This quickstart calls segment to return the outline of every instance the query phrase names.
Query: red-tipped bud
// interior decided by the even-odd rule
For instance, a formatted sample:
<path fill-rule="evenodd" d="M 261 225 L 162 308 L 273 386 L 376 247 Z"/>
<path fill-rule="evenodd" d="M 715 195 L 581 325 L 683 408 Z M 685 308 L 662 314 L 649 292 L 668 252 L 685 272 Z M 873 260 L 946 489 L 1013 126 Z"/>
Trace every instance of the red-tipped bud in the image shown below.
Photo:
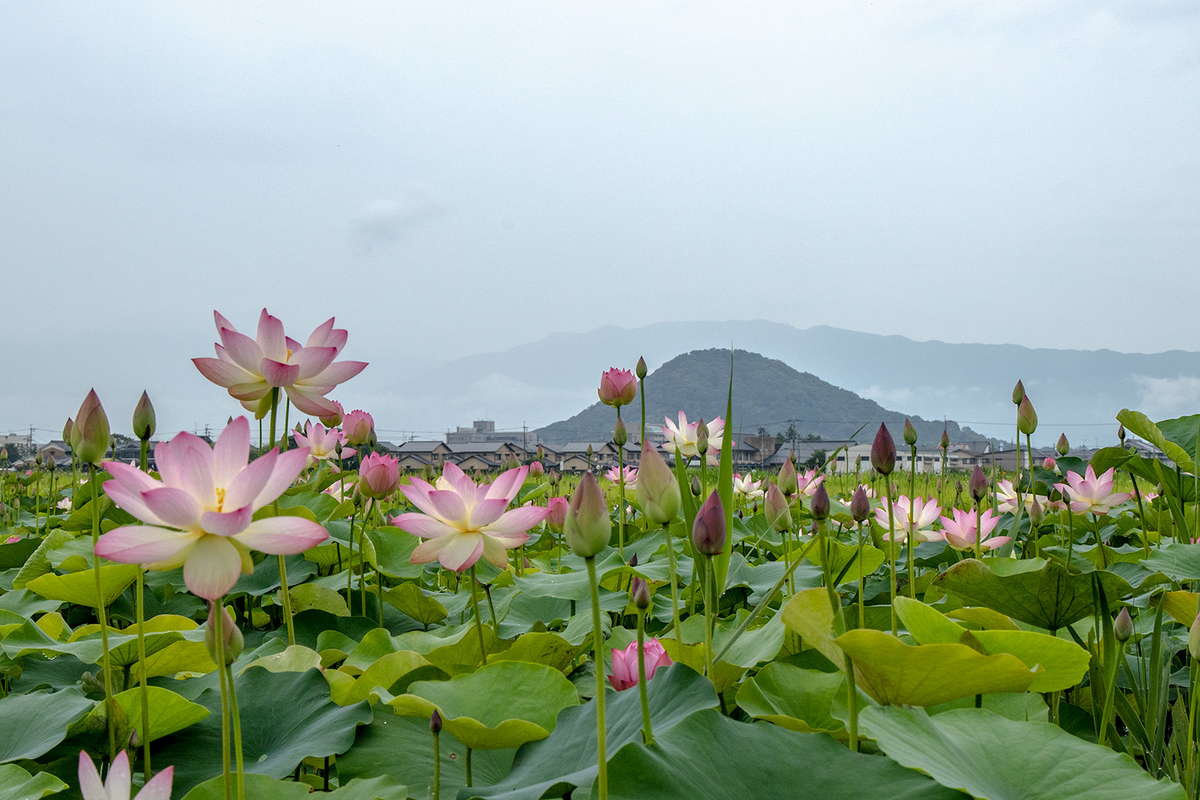
<path fill-rule="evenodd" d="M 155 434 L 156 424 L 156 418 L 155 411 L 147 393 L 144 390 L 134 409 L 132 421 L 134 436 L 143 441 L 147 441 Z"/>
<path fill-rule="evenodd" d="M 948 434 L 948 430 L 944 428 L 940 441 L 940 448 L 944 450 L 948 449 L 950 444 L 950 440 Z"/>
<path fill-rule="evenodd" d="M 72 418 L 68 417 L 64 426 L 62 433 L 62 441 L 70 445 L 72 437 L 72 433 L 74 425 Z"/>
<path fill-rule="evenodd" d="M 543 476 L 545 471 L 541 461 L 533 461 L 529 466 L 528 475 L 533 478 L 539 478 Z"/>
<path fill-rule="evenodd" d="M 371 453 L 362 460 L 359 471 L 358 490 L 366 497 L 381 500 L 393 493 L 399 485 L 399 466 L 397 457 Z"/>
<path fill-rule="evenodd" d="M 89 392 L 76 415 L 72 435 L 77 442 L 73 447 L 76 455 L 83 464 L 96 464 L 102 461 L 110 443 L 110 429 L 107 417 L 94 389 Z"/>
<path fill-rule="evenodd" d="M 679 510 L 681 502 L 681 495 L 678 482 L 662 457 L 647 440 L 643 442 L 636 486 L 636 496 L 642 512 L 651 523 L 664 526 L 674 520 Z"/>
<path fill-rule="evenodd" d="M 693 475 L 689 484 L 691 493 L 696 497 L 700 496 L 702 492 L 702 488 L 698 476 Z"/>
<path fill-rule="evenodd" d="M 520 463 L 515 454 L 510 454 L 506 461 L 505 468 L 507 470 L 516 469 L 520 467 Z"/>
<path fill-rule="evenodd" d="M 639 357 L 635 370 L 635 374 L 639 380 L 644 380 L 647 374 L 647 366 L 644 357 Z"/>
<path fill-rule="evenodd" d="M 917 432 L 910 420 L 906 417 L 903 429 L 903 438 L 906 444 L 911 447 L 916 445 L 918 438 Z"/>
<path fill-rule="evenodd" d="M 631 582 L 630 589 L 630 595 L 632 603 L 640 610 L 645 610 L 650 607 L 652 600 L 652 596 L 646 581 L 639 577 L 634 577 Z"/>
<path fill-rule="evenodd" d="M 636 380 L 629 370 L 613 368 L 603 373 L 598 391 L 598 395 L 602 403 L 615 407 L 619 407 L 630 403 L 636 396 L 637 387 Z"/>
<path fill-rule="evenodd" d="M 354 410 L 344 416 L 342 430 L 348 444 L 354 446 L 369 445 L 374 435 L 374 426 L 373 417 L 367 412 L 360 410 Z"/>
<path fill-rule="evenodd" d="M 612 525 L 604 493 L 593 472 L 586 472 L 583 477 L 572 498 L 564 524 L 564 533 L 568 545 L 575 555 L 585 558 L 592 558 L 606 548 L 611 537 Z"/>
<path fill-rule="evenodd" d="M 1042 465 L 1045 470 L 1055 471 L 1057 467 L 1057 460 L 1053 457 L 1047 456 L 1043 461 Z"/>
<path fill-rule="evenodd" d="M 553 497 L 547 503 L 547 508 L 549 513 L 546 519 L 547 524 L 551 531 L 555 533 L 561 533 L 564 525 L 569 505 L 569 501 L 565 498 L 561 497 Z"/>
<path fill-rule="evenodd" d="M 1022 380 L 1018 380 L 1012 392 L 1012 401 L 1015 405 L 1019 405 L 1026 396 Z"/>
<path fill-rule="evenodd" d="M 628 563 L 629 567 L 635 567 L 638 565 L 639 561 L 637 554 L 635 552 L 631 557 Z"/>
<path fill-rule="evenodd" d="M 1056 443 L 1056 451 L 1060 457 L 1064 457 L 1068 455 L 1070 448 L 1069 442 L 1064 432 L 1062 433 Z"/>
<path fill-rule="evenodd" d="M 829 496 L 823 481 L 817 488 L 812 496 L 810 509 L 812 517 L 816 520 L 823 520 L 828 518 L 831 508 Z"/>
<path fill-rule="evenodd" d="M 1118 642 L 1123 643 L 1129 640 L 1134 633 L 1134 623 L 1127 607 L 1123 607 L 1115 620 L 1113 626 L 1114 635 Z"/>
<path fill-rule="evenodd" d="M 1018 410 L 1017 422 L 1020 433 L 1030 436 L 1036 431 L 1038 423 L 1037 415 L 1027 395 L 1026 396 L 1021 400 Z"/>
<path fill-rule="evenodd" d="M 881 423 L 880 427 L 873 442 L 870 455 L 872 465 L 877 472 L 882 475 L 888 475 L 893 472 L 896 460 L 896 449 L 894 441 L 885 424 Z"/>
<path fill-rule="evenodd" d="M 792 529 L 793 524 L 788 501 L 777 485 L 771 484 L 768 489 L 764 501 L 764 508 L 766 519 L 773 529 L 779 532 Z"/>
<path fill-rule="evenodd" d="M 969 480 L 969 490 L 971 495 L 976 502 L 980 502 L 986 494 L 988 483 L 987 478 L 979 466 L 975 466 Z"/>
<path fill-rule="evenodd" d="M 628 440 L 627 430 L 623 421 L 619 417 L 614 427 L 613 442 L 619 447 L 624 447 Z"/>
<path fill-rule="evenodd" d="M 437 735 L 441 732 L 443 725 L 443 721 L 439 712 L 436 708 L 431 714 L 430 725 L 430 729 L 433 735 Z"/>
<path fill-rule="evenodd" d="M 710 556 L 722 553 L 727 537 L 725 515 L 724 509 L 718 492 L 713 492 L 701 506 L 697 513 L 693 526 L 692 535 L 693 544 L 699 553 Z"/>
<path fill-rule="evenodd" d="M 850 507 L 852 517 L 857 522 L 862 522 L 866 520 L 870 512 L 870 503 L 863 486 L 859 485 L 851 498 Z"/>
<path fill-rule="evenodd" d="M 784 496 L 789 498 L 798 492 L 798 481 L 797 474 L 793 459 L 789 459 L 784 462 L 777 479 L 777 485 Z"/>

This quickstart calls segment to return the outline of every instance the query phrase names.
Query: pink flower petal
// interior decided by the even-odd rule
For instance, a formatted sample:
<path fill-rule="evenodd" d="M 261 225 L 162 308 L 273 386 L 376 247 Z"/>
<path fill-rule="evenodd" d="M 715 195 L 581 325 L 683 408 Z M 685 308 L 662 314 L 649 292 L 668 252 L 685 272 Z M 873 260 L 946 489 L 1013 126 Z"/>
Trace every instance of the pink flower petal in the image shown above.
<path fill-rule="evenodd" d="M 339 361 L 331 364 L 320 372 L 310 378 L 305 379 L 308 383 L 334 386 L 346 382 L 359 374 L 367 366 L 369 362 L 355 361 Z"/>
<path fill-rule="evenodd" d="M 486 494 L 487 499 L 503 498 L 507 503 L 512 501 L 520 491 L 528 471 L 528 467 L 521 467 L 508 470 L 499 476 L 490 486 Z"/>
<path fill-rule="evenodd" d="M 150 781 L 145 784 L 134 800 L 170 800 L 172 788 L 174 766 L 170 766 L 153 777 Z"/>
<path fill-rule="evenodd" d="M 239 509 L 227 512 L 208 511 L 203 513 L 200 518 L 200 525 L 205 532 L 218 536 L 233 536 L 245 530 L 251 522 L 253 514 L 252 507 L 248 505 Z"/>
<path fill-rule="evenodd" d="M 448 536 L 440 536 L 440 537 L 428 539 L 424 541 L 415 548 L 410 557 L 410 563 L 429 563 L 438 559 L 439 553 L 452 538 Z"/>
<path fill-rule="evenodd" d="M 301 517 L 287 516 L 265 518 L 252 522 L 240 533 L 233 537 L 239 542 L 249 548 L 276 555 L 287 555 L 301 553 L 323 542 L 328 536 L 327 531 L 319 524 Z"/>
<path fill-rule="evenodd" d="M 247 402 L 260 400 L 268 395 L 271 390 L 271 386 L 264 380 L 258 380 L 253 382 L 237 384 L 228 388 L 228 393 L 236 399 Z"/>
<path fill-rule="evenodd" d="M 428 541 L 445 542 L 438 555 L 440 563 L 449 570 L 462 571 L 475 564 L 483 553 L 484 545 L 483 536 L 477 533 L 465 533 L 450 537 L 444 537 Z"/>
<path fill-rule="evenodd" d="M 293 405 L 303 413 L 314 416 L 326 416 L 337 411 L 338 407 L 330 400 L 322 396 L 325 392 L 314 391 L 300 385 L 291 385 L 286 387 L 286 392 Z"/>
<path fill-rule="evenodd" d="M 188 533 L 147 525 L 133 525 L 116 528 L 102 535 L 96 544 L 95 553 L 101 557 L 117 563 L 138 564 L 152 564 L 171 560 L 191 547 L 203 534 Z"/>
<path fill-rule="evenodd" d="M 197 596 L 210 600 L 216 600 L 229 592 L 236 583 L 242 571 L 242 556 L 231 541 L 222 537 L 205 535 L 196 542 L 184 565 L 184 581 L 190 591 Z"/>
<path fill-rule="evenodd" d="M 218 385 L 228 389 L 232 386 L 254 380 L 254 376 L 236 364 L 213 358 L 193 358 L 193 363 L 205 378 Z"/>
<path fill-rule="evenodd" d="M 271 450 L 248 465 L 243 464 L 243 468 L 228 482 L 222 485 L 226 487 L 225 506 L 236 509 L 253 503 L 262 492 L 274 471 L 279 453 L 275 450 Z"/>
<path fill-rule="evenodd" d="M 228 488 L 234 479 L 246 466 L 249 455 L 250 439 L 249 423 L 245 417 L 240 416 L 225 427 L 213 446 L 212 479 L 216 487 Z"/>
<path fill-rule="evenodd" d="M 141 498 L 147 508 L 167 526 L 184 529 L 194 526 L 201 520 L 202 508 L 194 496 L 183 489 L 164 487 L 150 490 L 142 493 Z"/>
<path fill-rule="evenodd" d="M 470 512 L 469 529 L 476 530 L 486 527 L 500 518 L 504 513 L 509 501 L 503 497 L 478 501 Z"/>
<path fill-rule="evenodd" d="M 319 374 L 331 364 L 336 356 L 337 352 L 333 347 L 306 347 L 293 354 L 289 362 L 299 367 L 298 380 L 307 380 Z"/>
<path fill-rule="evenodd" d="M 300 369 L 298 365 L 284 363 L 265 357 L 261 362 L 260 370 L 267 383 L 273 387 L 282 387 L 291 386 L 299 377 Z"/>
<path fill-rule="evenodd" d="M 230 329 L 223 329 L 219 332 L 221 341 L 226 353 L 238 367 L 255 376 L 260 375 L 260 365 L 264 355 L 258 344 L 249 337 Z"/>
<path fill-rule="evenodd" d="M 287 348 L 286 339 L 282 322 L 277 318 L 269 314 L 265 307 L 260 314 L 257 331 L 257 343 L 261 349 L 263 357 L 281 362 L 286 361 L 287 357 Z"/>
<path fill-rule="evenodd" d="M 458 529 L 452 527 L 430 516 L 417 513 L 405 513 L 392 518 L 391 524 L 413 535 L 426 539 L 437 538 L 459 533 Z"/>
<path fill-rule="evenodd" d="M 309 336 L 304 345 L 305 348 L 314 347 L 325 347 L 330 346 L 327 341 L 334 328 L 335 318 L 331 317 L 315 329 Z"/>
<path fill-rule="evenodd" d="M 282 454 L 277 457 L 273 472 L 261 491 L 252 504 L 255 511 L 272 502 L 291 486 L 305 466 L 307 461 L 308 453 L 307 449 L 294 449 Z"/>
<path fill-rule="evenodd" d="M 79 756 L 78 777 L 83 800 L 110 800 L 106 791 L 94 764 L 85 751 L 81 751 Z"/>
<path fill-rule="evenodd" d="M 139 520 L 152 525 L 164 525 L 163 521 L 147 507 L 141 496 L 141 491 L 133 491 L 123 486 L 117 481 L 107 481 L 103 486 L 104 491 L 117 506 Z"/>
<path fill-rule="evenodd" d="M 545 508 L 532 506 L 513 509 L 504 514 L 497 520 L 486 527 L 486 531 L 501 534 L 512 535 L 522 533 L 542 522 L 549 515 L 549 510 Z"/>
<path fill-rule="evenodd" d="M 461 497 L 456 492 L 436 490 L 429 493 L 428 498 L 439 518 L 457 527 L 466 528 L 469 520 L 469 512 Z"/>

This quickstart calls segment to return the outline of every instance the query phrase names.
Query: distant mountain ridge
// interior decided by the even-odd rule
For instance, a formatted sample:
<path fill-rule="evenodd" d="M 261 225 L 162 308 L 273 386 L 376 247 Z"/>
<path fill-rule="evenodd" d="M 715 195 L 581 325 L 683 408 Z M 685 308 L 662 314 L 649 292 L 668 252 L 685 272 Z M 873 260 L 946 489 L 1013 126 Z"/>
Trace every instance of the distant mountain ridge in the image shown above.
<path fill-rule="evenodd" d="M 906 415 L 833 385 L 809 373 L 801 373 L 781 361 L 743 350 L 733 351 L 733 432 L 736 437 L 756 434 L 760 426 L 772 434 L 780 433 L 794 423 L 799 435 L 814 434 L 826 439 L 846 439 L 866 424 L 858 440 L 869 442 L 880 422 L 886 422 L 898 442 Z M 725 415 L 730 365 L 730 351 L 719 349 L 689 351 L 670 360 L 646 377 L 646 404 L 647 426 L 661 426 L 665 416 L 674 420 L 682 409 L 692 422 L 702 417 L 707 420 Z M 574 416 L 536 430 L 539 437 L 550 444 L 561 444 L 571 441 L 606 441 L 611 437 L 616 415 L 612 408 L 597 401 Z M 942 421 L 926 421 L 916 415 L 908 415 L 918 432 L 920 446 L 936 446 L 944 427 Z M 944 425 L 952 441 L 985 441 L 987 437 L 951 421 Z M 640 425 L 640 406 L 637 399 L 623 410 L 623 417 L 631 433 Z"/>

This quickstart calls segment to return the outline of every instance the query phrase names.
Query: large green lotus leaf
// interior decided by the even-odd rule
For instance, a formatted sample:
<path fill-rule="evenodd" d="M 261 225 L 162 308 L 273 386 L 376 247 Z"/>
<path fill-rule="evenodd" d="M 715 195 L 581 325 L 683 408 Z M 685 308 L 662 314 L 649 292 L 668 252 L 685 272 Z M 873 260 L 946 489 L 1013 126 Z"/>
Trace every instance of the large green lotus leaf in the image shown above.
<path fill-rule="evenodd" d="M 637 741 L 626 744 L 609 760 L 609 797 L 613 800 L 694 800 L 699 797 L 708 800 L 791 800 L 798 797 L 845 800 L 885 796 L 891 800 L 949 800 L 963 796 L 887 759 L 854 753 L 825 735 L 789 731 L 775 726 L 735 722 L 713 710 L 700 710 L 661 734 L 656 728 L 654 746 L 647 747 Z"/>
<path fill-rule="evenodd" d="M 22 566 L 33 552 L 37 550 L 43 540 L 36 538 L 24 538 L 11 543 L 0 544 L 0 570 L 8 570 Z"/>
<path fill-rule="evenodd" d="M 69 787 L 63 781 L 47 772 L 41 772 L 31 776 L 28 772 L 13 764 L 0 765 L 0 800 L 33 800 L 57 793 Z"/>
<path fill-rule="evenodd" d="M 432 738 L 427 719 L 397 716 L 387 707 L 377 705 L 374 722 L 361 729 L 351 750 L 337 759 L 338 776 L 344 781 L 354 778 L 367 779 L 382 776 L 389 776 L 410 787 L 411 796 L 418 798 L 431 798 L 434 767 Z M 458 790 L 465 785 L 466 748 L 444 729 L 440 735 L 439 761 L 442 798 L 453 798 Z M 503 779 L 509 774 L 515 750 L 479 750 L 472 753 L 473 781 L 475 785 L 487 785 Z"/>
<path fill-rule="evenodd" d="M 835 696 L 839 691 L 844 691 L 844 675 L 839 672 L 828 673 L 774 661 L 740 686 L 736 698 L 737 705 L 749 715 L 797 732 L 845 732 L 845 725 L 831 715 Z"/>
<path fill-rule="evenodd" d="M 99 663 L 103 656 L 103 642 L 95 625 L 77 630 L 69 642 L 58 642 L 46 634 L 39 625 L 27 623 L 10 632 L 0 647 L 11 658 L 17 659 L 33 654 L 52 658 L 58 655 L 72 655 L 85 663 L 92 664 Z M 111 662 L 116 666 L 128 667 L 138 662 L 137 636 L 121 634 L 110 628 L 109 639 L 109 654 Z M 148 632 L 144 637 L 147 658 L 167 648 L 186 637 L 179 631 Z M 202 641 L 202 634 L 190 638 Z"/>
<path fill-rule="evenodd" d="M 704 673 L 706 662 L 704 642 L 678 645 L 673 636 L 665 636 L 659 640 L 668 656 L 676 663 L 685 665 L 700 674 Z M 723 660 L 714 664 L 710 679 L 719 694 L 723 694 L 739 682 L 746 669 L 730 662 Z"/>
<path fill-rule="evenodd" d="M 256 667 L 243 673 L 236 680 L 241 720 L 246 771 L 278 778 L 287 777 L 306 756 L 318 758 L 344 753 L 354 741 L 355 728 L 370 721 L 372 712 L 366 703 L 343 707 L 334 704 L 329 697 L 329 687 L 319 671 L 273 673 Z M 195 698 L 213 714 L 179 734 L 163 738 L 155 758 L 158 763 L 175 764 L 175 793 L 184 792 L 221 772 L 221 735 L 220 692 L 210 688 Z"/>
<path fill-rule="evenodd" d="M 368 779 L 354 779 L 338 789 L 327 794 L 323 793 L 316 793 L 312 796 L 319 799 L 326 798 L 330 800 L 405 800 L 409 795 L 407 787 L 389 776 L 380 776 Z"/>
<path fill-rule="evenodd" d="M 1174 543 L 1155 549 L 1149 558 L 1139 561 L 1140 565 L 1148 570 L 1160 572 L 1177 581 L 1191 581 L 1200 580 L 1200 544 L 1191 544 Z"/>
<path fill-rule="evenodd" d="M 1168 780 L 1155 781 L 1130 756 L 1078 738 L 1047 722 L 1015 722 L 983 709 L 953 710 L 930 718 L 922 709 L 872 707 L 864 710 L 862 717 L 884 752 L 897 763 L 925 772 L 943 785 L 968 792 L 975 797 L 996 800 L 1185 800 L 1183 787 Z"/>
<path fill-rule="evenodd" d="M 546 739 L 522 745 L 510 775 L 493 785 L 460 792 L 460 800 L 476 797 L 510 800 L 536 800 L 553 788 L 560 796 L 572 787 L 579 787 L 576 796 L 588 797 L 597 775 L 596 701 L 566 709 L 561 713 L 553 733 Z M 674 665 L 657 672 L 648 682 L 647 692 L 656 738 L 665 734 L 695 711 L 716 707 L 717 699 L 712 684 L 687 666 Z M 606 704 L 606 745 L 609 753 L 615 753 L 627 743 L 641 741 L 642 714 L 638 690 L 608 692 Z M 610 780 L 615 770 L 609 769 Z M 643 798 L 654 796 L 644 792 Z"/>
<path fill-rule="evenodd" d="M 978 560 L 968 559 L 954 565 L 935 579 L 934 583 L 968 603 L 987 607 L 1021 621 L 1052 631 L 1058 630 L 1093 613 L 1094 607 L 1092 582 L 1094 578 L 1100 581 L 1110 604 L 1133 593 L 1132 587 L 1122 578 L 1111 573 L 1100 571 L 1084 574 L 1074 574 L 1055 561 L 1048 561 L 1039 571 L 1000 575 Z"/>
<path fill-rule="evenodd" d="M 290 587 L 291 598 L 294 613 L 299 613 L 312 609 L 323 611 L 337 616 L 346 617 L 350 616 L 350 610 L 344 598 L 337 592 L 332 589 L 310 583 Z"/>
<path fill-rule="evenodd" d="M 839 669 L 843 668 L 844 660 L 842 651 L 834 644 L 832 636 L 834 614 L 825 589 L 815 588 L 796 593 L 783 608 L 782 617 L 784 624 L 790 629 L 801 636 L 804 643 L 815 648 Z"/>
<path fill-rule="evenodd" d="M 306 784 L 289 780 L 283 781 L 268 776 L 246 773 L 243 778 L 247 797 L 256 800 L 305 800 L 310 797 L 310 787 Z M 183 796 L 183 800 L 225 800 L 223 776 L 218 776 L 194 787 Z M 231 777 L 231 785 L 235 785 L 236 777 Z"/>
<path fill-rule="evenodd" d="M 412 650 L 424 656 L 433 665 L 450 669 L 457 667 L 468 667 L 473 668 L 482 662 L 477 631 L 473 622 L 458 626 L 439 628 L 429 632 L 411 631 L 393 638 L 396 648 Z M 489 654 L 500 650 L 496 637 L 490 626 L 484 625 L 483 630 L 485 645 Z"/>
<path fill-rule="evenodd" d="M 421 655 L 413 651 L 403 650 L 382 656 L 356 678 L 347 676 L 348 680 L 331 681 L 331 698 L 340 705 L 349 705 L 367 700 L 374 689 L 402 692 L 415 681 L 434 679 L 445 674 L 439 669 L 433 666 Z M 347 674 L 330 669 L 325 676 Z"/>
<path fill-rule="evenodd" d="M 847 545 L 830 538 L 828 542 L 831 556 L 830 563 L 831 573 L 836 580 L 840 576 L 839 584 L 857 582 L 861 576 L 865 578 L 875 572 L 887 559 L 884 552 L 868 544 L 863 545 L 861 562 L 857 545 Z M 819 567 L 822 563 L 823 555 L 819 546 L 814 546 L 808 553 L 807 558 Z"/>
<path fill-rule="evenodd" d="M 355 670 L 364 670 L 386 655 L 397 652 L 404 648 L 396 644 L 389 631 L 383 628 L 377 628 L 368 632 L 356 646 L 349 652 L 345 661 L 342 666 Z"/>
<path fill-rule="evenodd" d="M 1143 439 L 1156 445 L 1176 464 L 1182 469 L 1190 472 L 1194 470 L 1192 456 L 1195 452 L 1195 440 L 1197 426 L 1196 417 L 1187 417 L 1155 423 L 1142 413 L 1123 408 L 1117 415 L 1117 419 L 1131 432 Z M 1181 441 L 1192 446 L 1182 446 Z M 1185 438 L 1190 436 L 1190 442 Z"/>
<path fill-rule="evenodd" d="M 280 575 L 277 556 L 270 555 L 255 565 L 253 573 L 241 576 L 229 594 L 234 595 L 244 593 L 254 596 L 262 596 L 278 590 L 281 586 Z M 317 565 L 304 559 L 302 555 L 285 556 L 285 564 L 288 576 L 289 586 L 297 586 L 317 572 Z"/>
<path fill-rule="evenodd" d="M 497 654 L 489 654 L 489 663 L 500 661 L 519 661 L 547 665 L 564 673 L 568 673 L 574 668 L 576 659 L 586 649 L 585 645 L 573 645 L 559 634 L 551 632 L 531 632 L 519 636 L 509 648 Z"/>
<path fill-rule="evenodd" d="M 834 642 L 853 659 L 858 686 L 879 703 L 890 705 L 933 705 L 969 695 L 1003 692 L 1025 692 L 1037 676 L 1017 658 L 1007 654 L 986 656 L 963 644 L 906 645 L 895 637 L 881 631 L 858 629 L 842 635 Z"/>
<path fill-rule="evenodd" d="M 397 714 L 429 718 L 435 709 L 441 714 L 445 728 L 470 749 L 496 749 L 515 748 L 527 742 L 543 739 L 554 729 L 555 719 L 564 708 L 578 704 L 578 696 L 573 684 L 557 670 L 543 665 L 512 661 L 490 664 L 472 673 L 458 676 L 448 681 L 423 681 L 412 684 L 408 693 L 395 698 L 389 703 Z"/>
<path fill-rule="evenodd" d="M 248 663 L 240 670 L 239 674 L 252 667 L 260 667 L 271 672 L 304 672 L 309 669 L 321 669 L 321 656 L 315 651 L 301 645 L 293 645 L 285 648 L 282 652 L 261 656 Z"/>
<path fill-rule="evenodd" d="M 149 740 L 153 741 L 181 730 L 206 718 L 211 712 L 204 706 L 191 702 L 175 692 L 156 686 L 147 686 L 149 716 Z M 122 713 L 117 716 L 129 719 L 143 742 L 148 739 L 142 730 L 140 689 L 133 688 L 113 696 Z M 98 703 L 90 715 L 101 721 L 106 720 L 106 703 Z"/>
<path fill-rule="evenodd" d="M 771 660 L 778 654 L 783 645 L 785 630 L 782 613 L 777 612 L 763 624 L 745 631 L 722 656 L 722 661 L 744 668 L 751 668 L 762 662 Z M 722 621 L 715 626 L 713 641 L 714 654 L 720 653 L 750 612 L 740 608 L 733 617 Z M 701 619 L 698 614 L 694 619 Z"/>
<path fill-rule="evenodd" d="M 0 730 L 6 733 L 0 737 L 0 764 L 23 759 L 35 759 L 47 752 L 66 737 L 68 727 L 92 709 L 94 703 L 83 695 L 79 689 L 71 688 L 53 693 L 34 693 L 23 695 L 11 695 L 0 701 Z"/>
<path fill-rule="evenodd" d="M 935 644 L 963 643 L 963 639 L 968 630 L 954 622 L 938 611 L 919 601 L 900 596 L 895 599 L 895 608 L 898 616 L 904 627 L 920 645 Z"/>
<path fill-rule="evenodd" d="M 1174 619 L 1182 624 L 1190 626 L 1196 618 L 1200 604 L 1200 594 L 1183 591 L 1168 591 L 1163 594 L 1160 601 L 1163 605 L 1165 612 Z"/>
<path fill-rule="evenodd" d="M 426 626 L 439 622 L 447 617 L 446 608 L 436 599 L 426 594 L 419 585 L 413 582 L 407 582 L 385 592 L 385 600 L 404 614 Z"/>
<path fill-rule="evenodd" d="M 95 608 L 97 597 L 94 573 L 90 570 L 65 575 L 49 574 L 43 575 L 27 583 L 28 589 L 45 598 Z M 105 606 L 109 605 L 135 581 L 139 567 L 135 565 L 115 564 L 117 565 L 101 565 L 100 570 L 102 596 Z"/>
<path fill-rule="evenodd" d="M 423 573 L 425 565 L 411 563 L 411 554 L 420 543 L 421 539 L 394 526 L 384 526 L 376 529 L 368 529 L 367 536 L 374 548 L 376 561 L 381 572 L 391 578 L 419 578 Z M 347 555 L 343 551 L 343 559 Z"/>

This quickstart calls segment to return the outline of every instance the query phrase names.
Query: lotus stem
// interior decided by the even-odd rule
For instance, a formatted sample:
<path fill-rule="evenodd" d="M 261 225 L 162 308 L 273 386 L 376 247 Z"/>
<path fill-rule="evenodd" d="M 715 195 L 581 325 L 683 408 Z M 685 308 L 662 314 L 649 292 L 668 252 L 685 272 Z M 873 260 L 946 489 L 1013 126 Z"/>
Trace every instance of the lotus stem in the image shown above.
<path fill-rule="evenodd" d="M 910 598 L 915 599 L 915 588 L 914 559 L 913 554 L 916 518 L 912 511 L 915 498 L 916 456 L 917 449 L 914 443 L 910 448 L 910 490 L 909 494 L 910 508 L 909 532 L 906 538 L 906 555 L 908 575 L 908 594 Z"/>
<path fill-rule="evenodd" d="M 892 635 L 898 635 L 898 617 L 895 605 L 897 586 L 897 562 L 898 556 L 894 533 L 895 529 L 894 522 L 893 494 L 889 477 L 884 475 L 886 490 L 888 513 L 889 545 L 891 564 L 890 597 Z"/>
<path fill-rule="evenodd" d="M 224 793 L 225 800 L 232 800 L 232 786 L 230 772 L 230 724 L 229 683 L 232 678 L 225 668 L 223 623 L 222 598 L 218 598 L 215 602 L 219 613 L 214 615 L 215 629 L 215 644 L 217 667 L 221 697 L 222 749 L 222 769 Z"/>
<path fill-rule="evenodd" d="M 624 444 L 618 444 L 617 448 L 618 452 L 618 484 L 620 501 L 619 510 L 618 545 L 619 557 L 624 561 L 624 552 L 626 516 L 625 484 L 624 461 Z M 616 406 L 618 422 L 622 421 L 620 406 Z"/>
<path fill-rule="evenodd" d="M 95 552 L 100 533 L 100 497 L 95 464 L 89 465 L 90 473 L 91 502 L 93 507 L 93 526 L 92 531 L 93 553 L 93 571 L 96 594 L 96 610 L 101 632 L 102 652 L 102 666 L 104 677 L 106 712 L 106 722 L 109 744 L 109 758 L 115 758 L 117 751 L 115 737 L 115 708 L 112 697 L 111 680 L 111 666 L 109 654 L 107 612 L 103 594 L 103 588 L 100 569 L 100 557 Z"/>
<path fill-rule="evenodd" d="M 236 773 L 237 800 L 245 800 L 243 751 L 239 709 L 235 681 L 231 665 L 223 668 L 228 670 L 228 680 L 230 703 L 230 716 L 232 722 Z M 224 615 L 223 611 L 217 616 L 223 619 Z"/>
<path fill-rule="evenodd" d="M 471 599 L 471 603 L 474 616 L 481 654 L 481 664 L 486 666 L 487 662 L 486 647 L 478 599 L 478 589 L 475 574 L 475 566 L 473 563 L 470 569 Z"/>
<path fill-rule="evenodd" d="M 712 645 L 713 603 L 712 598 L 715 593 L 713 589 L 713 557 L 705 554 L 704 559 L 703 582 L 705 617 L 705 676 L 711 679 L 712 671 Z"/>
<path fill-rule="evenodd" d="M 865 600 L 864 596 L 865 586 L 865 580 L 862 557 L 863 545 L 863 534 L 862 521 L 857 522 L 858 532 L 857 562 L 859 574 L 858 579 L 858 594 L 859 628 L 865 628 Z"/>
<path fill-rule="evenodd" d="M 596 675 L 598 778 L 599 800 L 607 800 L 608 796 L 606 749 L 605 702 L 605 672 L 599 595 L 594 558 L 588 556 L 585 560 L 590 584 L 593 625 L 595 668 Z M 678 637 L 678 626 L 675 631 Z"/>
<path fill-rule="evenodd" d="M 669 523 L 665 523 L 663 527 L 668 551 L 671 586 L 672 604 L 672 620 L 674 636 L 678 645 L 682 647 L 681 629 L 679 611 L 677 569 L 673 543 Z"/>
<path fill-rule="evenodd" d="M 144 606 L 144 571 L 140 564 L 137 568 L 135 588 L 136 594 L 136 615 L 138 658 L 140 666 L 139 695 L 141 703 L 141 712 L 143 755 L 143 769 L 144 781 L 149 781 L 152 773 L 149 728 L 148 684 L 144 630 L 145 623 Z"/>
<path fill-rule="evenodd" d="M 287 630 L 289 646 L 295 646 L 295 636 L 292 615 L 292 608 L 286 572 L 286 566 L 283 555 L 277 556 L 281 583 L 281 596 L 284 616 Z M 273 387 L 271 391 L 270 432 L 271 438 L 270 442 L 272 449 L 277 446 L 276 430 L 277 410 L 279 395 L 279 387 Z M 274 503 L 274 510 L 277 516 L 279 510 L 278 499 Z"/>
<path fill-rule="evenodd" d="M 646 610 L 639 608 L 637 616 L 638 654 L 638 661 L 639 691 L 643 720 L 643 744 L 650 747 L 654 742 L 649 704 L 645 666 L 644 635 Z"/>
<path fill-rule="evenodd" d="M 432 790 L 432 800 L 440 800 L 440 731 L 435 731 L 432 733 L 433 739 L 433 752 L 434 772 Z"/>

